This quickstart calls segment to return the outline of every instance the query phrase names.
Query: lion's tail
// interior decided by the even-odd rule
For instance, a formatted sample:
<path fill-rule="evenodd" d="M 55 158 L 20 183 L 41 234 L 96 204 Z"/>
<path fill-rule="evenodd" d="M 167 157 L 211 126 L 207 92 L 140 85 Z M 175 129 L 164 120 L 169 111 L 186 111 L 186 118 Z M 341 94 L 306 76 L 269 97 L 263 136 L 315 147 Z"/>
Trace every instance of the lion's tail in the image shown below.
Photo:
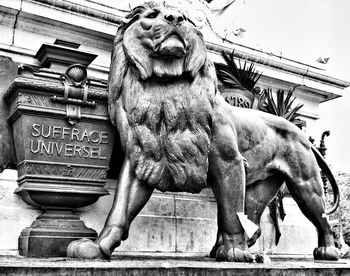
<path fill-rule="evenodd" d="M 328 210 L 326 210 L 326 214 L 328 215 L 333 213 L 338 208 L 339 204 L 340 197 L 339 188 L 337 183 L 329 167 L 320 153 L 314 146 L 312 146 L 312 150 L 314 155 L 315 155 L 317 162 L 322 171 L 326 176 L 332 186 L 334 198 L 333 202 L 333 206 Z"/>

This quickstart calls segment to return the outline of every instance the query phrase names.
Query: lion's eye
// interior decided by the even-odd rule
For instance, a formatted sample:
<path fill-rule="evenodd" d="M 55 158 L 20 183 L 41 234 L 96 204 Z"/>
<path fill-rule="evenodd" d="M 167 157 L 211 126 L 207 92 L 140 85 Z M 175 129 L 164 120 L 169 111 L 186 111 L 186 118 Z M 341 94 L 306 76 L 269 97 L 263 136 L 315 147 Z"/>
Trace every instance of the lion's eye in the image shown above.
<path fill-rule="evenodd" d="M 153 11 L 151 12 L 144 17 L 147 18 L 152 19 L 157 17 L 159 13 L 158 11 Z"/>

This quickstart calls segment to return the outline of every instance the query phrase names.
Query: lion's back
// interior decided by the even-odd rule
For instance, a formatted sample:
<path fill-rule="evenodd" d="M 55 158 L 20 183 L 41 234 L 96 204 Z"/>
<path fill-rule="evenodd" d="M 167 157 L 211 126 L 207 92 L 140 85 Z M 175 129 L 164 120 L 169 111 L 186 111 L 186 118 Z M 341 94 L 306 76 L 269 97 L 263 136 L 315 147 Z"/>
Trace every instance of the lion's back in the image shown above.
<path fill-rule="evenodd" d="M 270 147 L 288 147 L 292 143 L 297 143 L 306 148 L 310 148 L 310 144 L 304 132 L 292 123 L 281 117 L 266 113 L 261 111 L 243 108 L 229 106 L 227 108 L 231 116 L 232 122 L 235 128 L 239 142 L 240 147 L 242 151 L 248 150 L 259 144 L 266 149 Z"/>

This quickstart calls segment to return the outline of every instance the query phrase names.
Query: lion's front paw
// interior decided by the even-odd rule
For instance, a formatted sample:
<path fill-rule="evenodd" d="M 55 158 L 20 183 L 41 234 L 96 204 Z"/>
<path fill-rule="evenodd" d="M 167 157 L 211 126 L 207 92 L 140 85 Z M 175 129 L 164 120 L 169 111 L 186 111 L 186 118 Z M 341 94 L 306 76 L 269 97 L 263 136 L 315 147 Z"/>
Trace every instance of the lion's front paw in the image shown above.
<path fill-rule="evenodd" d="M 216 260 L 219 261 L 241 262 L 253 262 L 253 257 L 251 254 L 248 250 L 242 250 L 236 247 L 235 248 L 232 246 L 223 245 L 219 246 L 216 252 Z"/>
<path fill-rule="evenodd" d="M 104 259 L 106 258 L 102 253 L 100 249 L 98 244 L 97 244 L 91 240 L 84 238 L 83 239 L 77 240 L 70 243 L 67 249 L 67 257 L 83 259 Z"/>
<path fill-rule="evenodd" d="M 327 247 L 316 247 L 313 253 L 315 261 L 316 260 L 322 260 L 337 261 L 339 258 L 338 251 L 335 247 L 331 246 Z"/>

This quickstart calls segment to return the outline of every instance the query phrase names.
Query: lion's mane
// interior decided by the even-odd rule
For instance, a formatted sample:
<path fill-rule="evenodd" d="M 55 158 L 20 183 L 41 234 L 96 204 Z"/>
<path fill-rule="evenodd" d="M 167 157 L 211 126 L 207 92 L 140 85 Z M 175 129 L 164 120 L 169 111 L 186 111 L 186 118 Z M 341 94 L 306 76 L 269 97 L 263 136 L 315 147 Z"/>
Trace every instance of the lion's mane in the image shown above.
<path fill-rule="evenodd" d="M 130 27 L 138 21 L 134 17 L 140 18 L 150 7 L 144 6 L 137 11 L 133 11 L 131 18 L 132 24 L 127 24 L 119 29 L 115 42 L 112 59 L 109 84 L 109 105 L 111 120 L 117 125 L 121 138 L 122 146 L 138 179 L 162 191 L 177 191 L 198 192 L 207 185 L 206 178 L 208 167 L 208 156 L 210 148 L 211 130 L 211 113 L 213 106 L 216 89 L 216 77 L 213 65 L 205 56 L 205 45 L 202 37 L 197 31 L 194 26 L 181 33 L 187 46 L 184 60 L 178 59 L 174 62 L 164 60 L 161 68 L 150 68 L 146 66 L 158 66 L 159 62 L 151 57 L 152 53 L 141 45 L 135 45 L 135 42 L 141 44 L 142 41 L 131 36 L 137 36 L 138 29 L 136 25 L 134 34 L 127 33 L 127 42 L 124 37 Z M 143 60 L 141 69 L 136 59 Z M 148 75 L 144 75 L 140 70 L 146 71 Z M 172 65 L 178 69 L 173 70 Z"/>

